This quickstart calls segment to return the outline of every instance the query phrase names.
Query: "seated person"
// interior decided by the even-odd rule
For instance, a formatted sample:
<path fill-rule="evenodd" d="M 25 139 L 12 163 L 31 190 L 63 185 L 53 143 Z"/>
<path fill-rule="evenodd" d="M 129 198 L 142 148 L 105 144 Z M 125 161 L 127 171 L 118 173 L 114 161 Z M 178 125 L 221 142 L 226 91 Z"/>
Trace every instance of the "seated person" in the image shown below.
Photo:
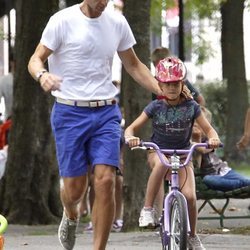
<path fill-rule="evenodd" d="M 199 166 L 200 164 L 200 171 L 203 178 L 203 182 L 210 188 L 215 190 L 224 191 L 228 191 L 246 186 L 250 186 L 250 178 L 246 178 L 246 177 L 236 172 L 236 171 L 229 167 L 227 162 L 222 160 L 216 155 L 216 151 L 212 149 L 197 148 L 198 155 L 200 153 L 201 158 L 197 161 L 200 161 Z M 203 133 L 199 126 L 195 123 L 193 127 L 192 140 L 194 142 L 202 142 L 207 139 L 203 136 Z M 205 109 L 202 110 L 206 113 Z"/>

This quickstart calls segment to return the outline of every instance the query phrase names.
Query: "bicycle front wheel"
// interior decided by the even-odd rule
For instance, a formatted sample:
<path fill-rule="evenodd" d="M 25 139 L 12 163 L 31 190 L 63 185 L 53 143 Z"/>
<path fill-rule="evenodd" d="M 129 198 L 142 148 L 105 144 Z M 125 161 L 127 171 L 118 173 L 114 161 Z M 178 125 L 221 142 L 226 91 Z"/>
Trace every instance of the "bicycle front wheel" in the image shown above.
<path fill-rule="evenodd" d="M 188 212 L 186 206 L 186 201 L 184 197 L 179 193 L 178 192 L 174 198 L 173 198 L 171 206 L 170 215 L 170 241 L 168 247 L 169 250 L 186 250 L 187 248 L 187 216 Z"/>
<path fill-rule="evenodd" d="M 168 240 L 169 238 L 166 232 L 165 233 L 164 218 L 164 210 L 163 208 L 162 214 L 160 220 L 160 234 L 162 246 L 162 250 L 167 250 L 168 246 Z"/>

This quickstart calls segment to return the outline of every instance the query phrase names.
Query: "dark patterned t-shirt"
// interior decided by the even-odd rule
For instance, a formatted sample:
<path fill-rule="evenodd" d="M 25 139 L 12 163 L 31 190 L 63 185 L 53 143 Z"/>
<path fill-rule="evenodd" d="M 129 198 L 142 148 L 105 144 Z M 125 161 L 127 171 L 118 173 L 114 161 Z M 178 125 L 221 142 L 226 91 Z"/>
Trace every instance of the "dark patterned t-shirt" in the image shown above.
<path fill-rule="evenodd" d="M 152 119 L 153 131 L 151 138 L 152 142 L 156 143 L 160 148 L 171 149 L 184 149 L 190 147 L 190 140 L 194 121 L 201 113 L 200 107 L 195 100 L 190 100 L 186 101 L 176 106 L 171 106 L 167 104 L 164 100 L 154 100 L 145 107 L 144 111 L 148 117 Z"/>

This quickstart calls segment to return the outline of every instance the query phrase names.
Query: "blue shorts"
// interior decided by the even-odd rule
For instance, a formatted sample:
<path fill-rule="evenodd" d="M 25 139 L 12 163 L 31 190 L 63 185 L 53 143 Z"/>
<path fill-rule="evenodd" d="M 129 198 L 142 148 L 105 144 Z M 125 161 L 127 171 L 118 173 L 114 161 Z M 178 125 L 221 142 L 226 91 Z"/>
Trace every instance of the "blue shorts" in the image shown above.
<path fill-rule="evenodd" d="M 71 106 L 55 102 L 51 115 L 51 122 L 56 144 L 57 158 L 59 166 L 59 172 L 61 177 L 74 177 L 86 175 L 88 171 L 88 165 L 94 166 L 98 164 L 102 164 L 117 167 L 119 166 L 121 129 L 120 124 L 121 118 L 121 113 L 118 105 L 111 105 L 100 107 L 83 107 Z"/>

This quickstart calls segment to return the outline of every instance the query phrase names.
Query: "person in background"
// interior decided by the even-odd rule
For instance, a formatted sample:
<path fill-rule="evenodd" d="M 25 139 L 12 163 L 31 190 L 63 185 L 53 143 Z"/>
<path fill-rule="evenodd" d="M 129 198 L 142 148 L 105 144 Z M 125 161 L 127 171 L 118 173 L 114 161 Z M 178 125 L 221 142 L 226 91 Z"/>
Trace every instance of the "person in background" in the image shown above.
<path fill-rule="evenodd" d="M 238 142 L 237 141 L 236 145 L 239 150 L 243 150 L 244 149 L 249 145 L 250 139 L 250 108 L 248 108 L 245 116 L 244 131 L 242 136 Z"/>
<path fill-rule="evenodd" d="M 136 135 L 146 122 L 152 119 L 153 132 L 151 138 L 152 142 L 156 143 L 160 149 L 185 149 L 191 146 L 190 140 L 194 121 L 199 124 L 208 138 L 208 142 L 211 148 L 217 148 L 220 144 L 220 140 L 217 133 L 210 124 L 201 112 L 200 105 L 189 95 L 183 91 L 184 81 L 186 74 L 186 68 L 183 62 L 179 59 L 175 57 L 167 57 L 159 62 L 156 68 L 156 77 L 164 94 L 165 99 L 157 99 L 148 104 L 140 116 L 125 129 L 125 138 L 131 148 L 140 145 L 140 139 Z M 148 162 L 152 169 L 150 176 L 148 180 L 144 205 L 141 211 L 139 219 L 139 226 L 144 227 L 155 226 L 154 208 L 153 207 L 156 197 L 164 178 L 170 179 L 171 171 L 163 166 L 156 152 L 153 150 L 148 152 Z M 190 227 L 191 231 L 188 240 L 189 249 L 201 250 L 205 249 L 196 233 L 197 214 L 196 203 L 195 181 L 192 160 L 188 165 L 178 171 L 180 186 L 180 190 L 187 199 Z"/>
<path fill-rule="evenodd" d="M 3 96 L 4 100 L 5 110 L 4 116 L 4 120 L 6 120 L 11 117 L 12 112 L 13 96 L 13 82 L 15 67 L 15 62 L 13 53 L 11 53 L 9 58 L 10 66 L 10 70 L 9 74 L 0 77 L 0 100 Z"/>
<path fill-rule="evenodd" d="M 123 224 L 122 216 L 123 202 L 123 182 L 124 162 L 123 158 L 124 146 L 124 131 L 125 121 L 123 118 L 121 121 L 121 128 L 120 151 L 120 161 L 119 170 L 118 168 L 116 172 L 115 189 L 115 215 L 113 225 L 111 231 L 116 232 L 120 232 L 122 228 Z M 89 173 L 89 189 L 88 191 L 85 195 L 80 209 L 83 216 L 86 216 L 88 213 L 91 214 L 92 209 L 94 201 L 94 196 L 95 196 L 93 188 L 93 177 L 91 173 Z M 116 80 L 113 80 L 112 83 L 117 87 L 119 91 L 115 97 L 116 100 L 119 105 L 122 114 L 124 113 L 121 106 L 120 105 L 120 82 Z M 85 231 L 92 232 L 93 230 L 93 226 L 91 221 L 90 221 L 85 229 Z M 88 210 L 89 207 L 89 212 Z"/>
<path fill-rule="evenodd" d="M 241 188 L 246 186 L 250 186 L 250 179 L 238 173 L 234 169 L 230 168 L 227 162 L 222 160 L 216 153 L 215 149 L 205 148 L 196 148 L 196 157 L 198 165 L 200 169 L 200 173 L 203 179 L 203 182 L 210 188 L 214 190 L 224 191 L 222 192 L 230 191 L 234 189 Z M 199 125 L 196 122 L 193 127 L 192 136 L 192 142 L 198 143 L 207 141 L 207 139 Z M 211 118 L 210 111 L 203 107 L 202 111 L 208 120 L 211 122 Z"/>
<path fill-rule="evenodd" d="M 112 82 L 112 74 L 111 70 L 114 53 L 117 52 L 125 69 L 134 80 L 149 91 L 158 95 L 162 92 L 150 71 L 139 59 L 136 55 L 133 48 L 136 42 L 130 27 L 124 16 L 107 9 L 108 0 L 85 0 L 80 3 L 59 11 L 50 18 L 43 32 L 42 37 L 34 53 L 31 57 L 28 65 L 28 69 L 31 75 L 40 85 L 45 92 L 51 92 L 55 99 L 51 115 L 51 123 L 56 145 L 57 156 L 62 185 L 60 191 L 63 210 L 63 215 L 58 231 L 59 242 L 65 249 L 70 250 L 74 248 L 76 231 L 79 220 L 79 206 L 88 187 L 88 166 L 91 166 L 94 177 L 94 186 L 95 198 L 92 211 L 93 233 L 93 250 L 105 250 L 114 218 L 115 206 L 114 192 L 116 171 L 120 163 L 121 112 L 114 98 L 118 91 Z M 48 59 L 49 71 L 44 65 Z"/>
<path fill-rule="evenodd" d="M 0 181 L 3 176 L 4 176 L 6 163 L 8 154 L 8 145 L 6 145 L 1 149 L 0 150 Z"/>
<path fill-rule="evenodd" d="M 15 67 L 15 61 L 13 53 L 10 53 L 9 60 L 10 68 L 10 72 L 6 75 L 1 77 L 0 80 L 0 100 L 3 96 L 4 100 L 4 104 L 5 108 L 4 118 L 1 124 L 0 125 L 0 179 L 4 176 L 6 165 L 8 154 L 9 138 L 10 130 L 12 122 L 11 117 L 12 113 L 13 97 L 13 82 Z"/>
<path fill-rule="evenodd" d="M 5 172 L 7 159 L 8 157 L 8 153 L 9 139 L 11 126 L 12 122 L 10 118 L 7 119 L 7 120 L 3 122 L 0 126 L 0 179 L 3 177 Z"/>

